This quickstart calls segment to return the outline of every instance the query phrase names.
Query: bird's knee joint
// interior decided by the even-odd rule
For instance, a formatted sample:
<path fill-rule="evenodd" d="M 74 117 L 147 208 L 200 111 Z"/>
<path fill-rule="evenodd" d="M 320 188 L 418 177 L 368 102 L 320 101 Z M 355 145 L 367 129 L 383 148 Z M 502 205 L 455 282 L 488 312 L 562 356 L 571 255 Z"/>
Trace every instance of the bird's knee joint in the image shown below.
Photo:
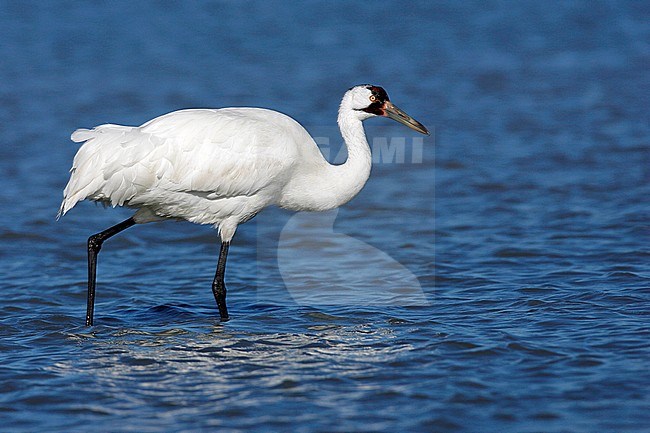
<path fill-rule="evenodd" d="M 215 280 L 212 285 L 213 291 L 221 295 L 225 295 L 226 291 L 227 291 L 226 288 L 225 284 L 223 280 Z"/>
<path fill-rule="evenodd" d="M 96 252 L 100 250 L 102 246 L 103 241 L 100 236 L 96 235 L 93 235 L 88 238 L 88 249 Z"/>

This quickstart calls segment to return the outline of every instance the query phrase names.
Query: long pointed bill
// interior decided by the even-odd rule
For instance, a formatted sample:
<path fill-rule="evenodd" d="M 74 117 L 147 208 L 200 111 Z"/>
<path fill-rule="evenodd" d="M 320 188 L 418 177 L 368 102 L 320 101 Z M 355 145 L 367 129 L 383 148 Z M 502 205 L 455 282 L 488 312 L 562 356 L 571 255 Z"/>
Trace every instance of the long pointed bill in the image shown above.
<path fill-rule="evenodd" d="M 390 118 L 409 127 L 410 128 L 423 134 L 429 135 L 427 128 L 394 105 L 390 101 L 386 101 L 383 106 L 383 109 L 385 113 L 385 116 Z"/>

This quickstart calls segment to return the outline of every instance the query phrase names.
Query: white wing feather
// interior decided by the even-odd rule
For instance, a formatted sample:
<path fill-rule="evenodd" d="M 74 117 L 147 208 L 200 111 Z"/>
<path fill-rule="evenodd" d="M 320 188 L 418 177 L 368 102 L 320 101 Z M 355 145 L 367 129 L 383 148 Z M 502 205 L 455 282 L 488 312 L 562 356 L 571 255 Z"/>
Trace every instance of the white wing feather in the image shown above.
<path fill-rule="evenodd" d="M 210 205 L 219 200 L 260 196 L 266 196 L 265 203 L 252 203 L 237 202 L 244 212 L 258 211 L 267 204 L 289 178 L 292 166 L 304 150 L 296 148 L 295 143 L 306 140 L 313 141 L 302 127 L 288 116 L 269 110 L 250 108 L 229 108 L 216 110 L 181 110 L 158 117 L 139 127 L 133 127 L 107 124 L 91 129 L 80 129 L 71 134 L 74 142 L 85 142 L 75 156 L 69 182 L 65 189 L 59 216 L 64 215 L 79 201 L 89 199 L 117 206 L 147 207 L 159 216 L 182 218 L 201 223 L 215 223 L 214 218 L 207 222 L 204 215 L 217 212 Z M 200 204 L 196 200 L 207 201 Z"/>

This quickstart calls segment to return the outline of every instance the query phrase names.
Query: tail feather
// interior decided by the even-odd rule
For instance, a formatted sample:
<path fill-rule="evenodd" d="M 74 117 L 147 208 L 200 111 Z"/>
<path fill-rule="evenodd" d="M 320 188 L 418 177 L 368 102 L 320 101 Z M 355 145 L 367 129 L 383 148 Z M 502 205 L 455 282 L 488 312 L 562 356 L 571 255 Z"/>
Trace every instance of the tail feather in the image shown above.
<path fill-rule="evenodd" d="M 82 128 L 74 131 L 71 136 L 71 140 L 78 143 L 87 141 L 88 140 L 95 137 L 95 132 L 96 131 Z"/>
<path fill-rule="evenodd" d="M 56 216 L 57 220 L 63 216 L 79 202 L 87 198 L 102 200 L 98 196 L 106 179 L 106 165 L 108 160 L 115 157 L 115 144 L 119 145 L 124 134 L 131 131 L 133 127 L 109 124 L 98 126 L 92 129 L 78 129 L 72 133 L 71 138 L 73 142 L 83 143 L 75 156 L 71 170 L 70 179 L 63 192 L 63 200 Z"/>

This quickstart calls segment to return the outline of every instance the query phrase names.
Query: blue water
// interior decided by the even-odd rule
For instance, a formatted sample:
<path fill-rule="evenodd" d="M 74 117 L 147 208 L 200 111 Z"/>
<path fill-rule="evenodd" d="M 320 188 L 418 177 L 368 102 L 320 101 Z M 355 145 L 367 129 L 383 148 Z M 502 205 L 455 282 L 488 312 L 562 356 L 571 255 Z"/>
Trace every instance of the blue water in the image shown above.
<path fill-rule="evenodd" d="M 0 385 L 0 417 L 3 431 L 188 431 L 643 432 L 650 428 L 650 247 L 650 115 L 650 9 L 646 2 L 371 2 L 49 2 L 0 2 L 0 172 L 6 186 L 0 191 Z M 366 122 L 377 160 L 370 180 L 360 195 L 338 211 L 321 215 L 294 215 L 271 208 L 240 228 L 230 251 L 227 276 L 232 321 L 220 324 L 210 289 L 219 245 L 212 228 L 172 222 L 135 227 L 107 243 L 100 256 L 95 327 L 85 328 L 86 237 L 128 217 L 131 211 L 82 203 L 57 223 L 54 219 L 77 145 L 68 140 L 72 130 L 108 122 L 136 125 L 165 112 L 187 107 L 260 106 L 277 109 L 303 122 L 335 160 L 341 143 L 334 124 L 340 97 L 349 86 L 368 82 L 384 86 L 393 100 L 434 132 L 422 141 L 398 124 L 380 118 Z"/>

